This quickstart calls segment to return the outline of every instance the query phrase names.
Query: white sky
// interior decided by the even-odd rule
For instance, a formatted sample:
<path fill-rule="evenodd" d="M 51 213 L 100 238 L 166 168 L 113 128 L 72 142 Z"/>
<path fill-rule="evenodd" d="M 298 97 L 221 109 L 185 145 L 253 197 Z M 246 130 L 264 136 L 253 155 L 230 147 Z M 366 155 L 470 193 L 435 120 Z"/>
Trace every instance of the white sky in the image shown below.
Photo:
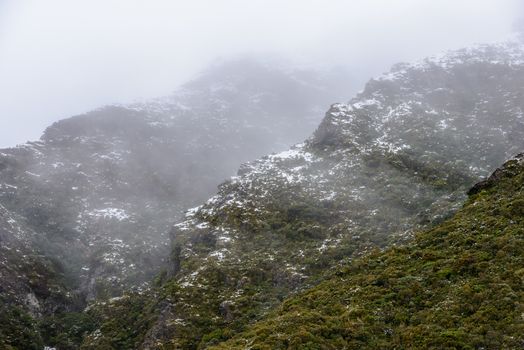
<path fill-rule="evenodd" d="M 392 63 L 413 59 L 474 43 L 499 40 L 508 35 L 512 24 L 520 12 L 519 0 L 184 0 L 0 0 L 0 148 L 38 138 L 45 127 L 56 120 L 84 112 L 108 103 L 124 102 L 167 94 L 218 57 L 226 58 L 233 55 L 246 53 L 271 54 L 313 65 L 344 65 L 355 71 L 376 74 L 387 70 Z"/>

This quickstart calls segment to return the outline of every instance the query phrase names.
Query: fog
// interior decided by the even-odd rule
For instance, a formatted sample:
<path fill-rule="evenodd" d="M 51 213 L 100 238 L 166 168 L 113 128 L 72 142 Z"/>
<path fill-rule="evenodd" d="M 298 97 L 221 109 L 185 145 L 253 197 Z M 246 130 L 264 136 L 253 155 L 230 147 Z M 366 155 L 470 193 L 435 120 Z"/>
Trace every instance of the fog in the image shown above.
<path fill-rule="evenodd" d="M 316 66 L 343 66 L 354 72 L 356 77 L 363 80 L 380 73 L 396 62 L 417 59 L 434 53 L 475 43 L 502 40 L 510 34 L 513 22 L 519 17 L 520 7 L 518 0 L 361 0 L 346 1 L 294 0 L 290 1 L 256 0 L 247 1 L 235 0 L 150 1 L 108 0 L 74 1 L 60 0 L 34 1 L 0 0 L 0 148 L 38 138 L 45 127 L 56 120 L 87 111 L 105 104 L 120 103 L 167 94 L 218 58 L 228 58 L 247 53 L 259 56 L 283 57 L 299 65 Z"/>

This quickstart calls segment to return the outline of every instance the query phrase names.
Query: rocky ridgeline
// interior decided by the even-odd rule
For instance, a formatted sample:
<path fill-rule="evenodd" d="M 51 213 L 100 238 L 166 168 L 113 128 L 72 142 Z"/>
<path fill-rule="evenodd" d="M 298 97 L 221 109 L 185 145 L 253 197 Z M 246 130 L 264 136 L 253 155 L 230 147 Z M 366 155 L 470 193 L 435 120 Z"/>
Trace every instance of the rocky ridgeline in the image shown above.
<path fill-rule="evenodd" d="M 399 64 L 390 72 L 369 82 L 363 91 L 346 104 L 333 104 L 312 137 L 287 151 L 267 156 L 242 166 L 237 176 L 221 185 L 218 193 L 204 204 L 189 211 L 185 220 L 174 226 L 170 274 L 163 276 L 154 298 L 129 296 L 123 304 L 143 303 L 147 306 L 139 319 L 150 322 L 128 330 L 143 329 L 127 337 L 127 342 L 138 348 L 156 348 L 161 344 L 175 348 L 205 347 L 227 339 L 278 305 L 287 296 L 316 283 L 331 268 L 370 251 L 410 239 L 415 231 L 435 225 L 452 215 L 464 203 L 466 191 L 504 161 L 524 148 L 524 126 L 523 105 L 524 53 L 519 43 L 505 43 L 498 45 L 486 45 L 449 53 L 413 64 Z M 113 325 L 119 316 L 112 315 L 95 336 L 85 340 L 88 345 L 112 344 L 112 337 L 125 331 Z"/>

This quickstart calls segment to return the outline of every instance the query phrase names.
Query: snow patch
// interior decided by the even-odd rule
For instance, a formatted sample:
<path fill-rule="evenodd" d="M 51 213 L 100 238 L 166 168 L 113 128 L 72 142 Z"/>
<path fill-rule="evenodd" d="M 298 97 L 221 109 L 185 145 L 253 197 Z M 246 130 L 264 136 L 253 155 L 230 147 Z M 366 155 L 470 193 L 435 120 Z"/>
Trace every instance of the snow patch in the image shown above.
<path fill-rule="evenodd" d="M 123 209 L 117 208 L 106 208 L 102 209 L 95 209 L 88 213 L 89 216 L 94 217 L 108 219 L 115 219 L 119 221 L 123 221 L 129 219 L 130 215 L 126 213 L 127 212 Z"/>

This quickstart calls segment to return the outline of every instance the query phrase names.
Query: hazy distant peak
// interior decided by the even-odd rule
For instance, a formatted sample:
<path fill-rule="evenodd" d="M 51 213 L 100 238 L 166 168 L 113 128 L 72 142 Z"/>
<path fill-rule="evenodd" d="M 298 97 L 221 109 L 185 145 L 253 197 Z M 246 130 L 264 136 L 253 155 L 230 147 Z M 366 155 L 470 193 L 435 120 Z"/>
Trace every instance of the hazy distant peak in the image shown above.
<path fill-rule="evenodd" d="M 335 76 L 338 76 L 340 80 L 345 79 L 349 79 L 349 74 L 347 70 L 335 68 L 331 66 L 327 67 L 322 67 L 299 64 L 282 59 L 271 57 L 256 57 L 247 55 L 227 60 L 219 60 L 215 62 L 209 67 L 201 72 L 192 80 L 182 86 L 181 90 L 200 88 L 207 85 L 211 90 L 215 86 L 226 83 L 239 83 L 248 88 L 256 86 L 258 87 L 262 86 L 275 89 L 280 89 L 280 85 L 275 85 L 273 79 L 285 79 L 316 87 L 320 89 L 334 81 Z"/>
<path fill-rule="evenodd" d="M 292 63 L 273 58 L 247 56 L 217 61 L 190 81 L 184 84 L 169 95 L 120 106 L 144 113 L 154 123 L 158 117 L 169 123 L 180 119 L 229 118 L 226 112 L 232 109 L 238 112 L 251 107 L 266 109 L 270 114 L 278 115 L 285 113 L 293 114 L 299 112 L 291 106 L 302 105 L 308 109 L 313 108 L 318 118 L 310 125 L 311 131 L 318 122 L 323 112 L 333 100 L 344 98 L 351 95 L 356 84 L 346 69 L 333 67 L 318 68 L 301 65 L 297 68 Z M 311 106 L 311 101 L 316 101 L 315 106 Z"/>

